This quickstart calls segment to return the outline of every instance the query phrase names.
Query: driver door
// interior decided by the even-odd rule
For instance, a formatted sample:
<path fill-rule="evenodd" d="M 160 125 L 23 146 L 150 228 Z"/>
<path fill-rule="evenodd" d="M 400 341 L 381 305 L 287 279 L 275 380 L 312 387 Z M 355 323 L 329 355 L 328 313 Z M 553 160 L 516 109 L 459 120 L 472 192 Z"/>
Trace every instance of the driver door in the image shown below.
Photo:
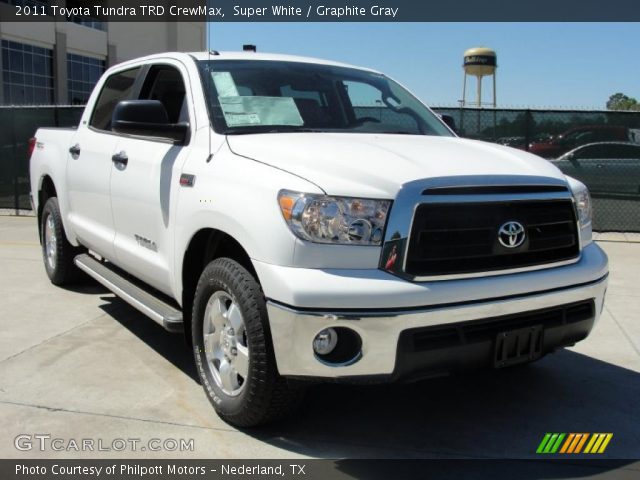
<path fill-rule="evenodd" d="M 129 272 L 162 292 L 170 294 L 172 281 L 171 271 L 173 256 L 173 224 L 177 192 L 182 167 L 189 149 L 181 145 L 174 145 L 172 141 L 156 137 L 138 137 L 130 135 L 120 135 L 116 150 L 120 158 L 126 158 L 126 162 L 115 162 L 112 169 L 110 189 L 115 233 L 114 247 L 118 263 L 125 265 Z M 139 99 L 158 100 L 164 105 L 171 123 L 189 121 L 189 111 L 181 63 L 168 61 L 150 67 L 141 87 Z"/>

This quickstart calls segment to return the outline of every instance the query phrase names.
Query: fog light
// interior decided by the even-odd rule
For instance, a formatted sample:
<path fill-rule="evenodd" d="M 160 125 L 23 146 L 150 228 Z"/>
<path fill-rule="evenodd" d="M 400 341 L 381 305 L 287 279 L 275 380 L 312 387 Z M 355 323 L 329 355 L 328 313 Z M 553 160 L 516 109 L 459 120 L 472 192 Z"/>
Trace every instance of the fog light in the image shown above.
<path fill-rule="evenodd" d="M 319 355 L 327 355 L 333 351 L 337 344 L 338 337 L 336 331 L 332 328 L 328 328 L 319 332 L 316 336 L 313 341 L 313 348 L 315 353 Z"/>

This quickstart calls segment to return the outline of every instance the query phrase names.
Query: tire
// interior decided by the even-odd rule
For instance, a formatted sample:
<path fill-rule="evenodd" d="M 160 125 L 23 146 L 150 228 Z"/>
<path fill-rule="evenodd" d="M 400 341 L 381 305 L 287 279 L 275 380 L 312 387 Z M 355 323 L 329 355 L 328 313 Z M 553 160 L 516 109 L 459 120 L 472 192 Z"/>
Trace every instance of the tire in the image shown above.
<path fill-rule="evenodd" d="M 72 284 L 80 278 L 80 271 L 75 265 L 73 261 L 75 256 L 81 252 L 81 249 L 73 247 L 69 242 L 65 234 L 57 198 L 52 196 L 46 202 L 43 209 L 41 217 L 41 239 L 43 259 L 46 272 L 51 282 L 55 285 L 60 286 Z"/>
<path fill-rule="evenodd" d="M 208 264 L 202 273 L 195 292 L 192 319 L 192 335 L 195 360 L 199 376 L 205 392 L 218 415 L 227 422 L 237 427 L 253 427 L 275 421 L 290 413 L 302 398 L 302 388 L 278 375 L 271 341 L 265 301 L 261 287 L 250 273 L 237 262 L 228 258 L 219 258 Z"/>

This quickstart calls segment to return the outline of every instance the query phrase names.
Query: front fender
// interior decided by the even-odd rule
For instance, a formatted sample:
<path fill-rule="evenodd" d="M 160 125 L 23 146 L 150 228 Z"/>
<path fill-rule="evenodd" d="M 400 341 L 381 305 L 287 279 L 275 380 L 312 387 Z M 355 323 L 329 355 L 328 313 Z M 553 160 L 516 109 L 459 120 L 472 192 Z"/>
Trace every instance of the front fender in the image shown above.
<path fill-rule="evenodd" d="M 313 193 L 321 193 L 316 185 L 289 173 L 255 161 L 234 155 L 226 149 L 217 153 L 210 163 L 200 163 L 193 188 L 181 188 L 179 194 L 176 221 L 174 272 L 176 298 L 182 298 L 182 280 L 181 275 L 185 253 L 195 234 L 203 229 L 216 229 L 229 235 L 241 245 L 252 260 L 278 265 L 291 266 L 294 261 L 294 250 L 296 239 L 284 221 L 277 202 L 277 194 L 282 188 Z M 189 171 L 189 164 L 184 169 Z"/>

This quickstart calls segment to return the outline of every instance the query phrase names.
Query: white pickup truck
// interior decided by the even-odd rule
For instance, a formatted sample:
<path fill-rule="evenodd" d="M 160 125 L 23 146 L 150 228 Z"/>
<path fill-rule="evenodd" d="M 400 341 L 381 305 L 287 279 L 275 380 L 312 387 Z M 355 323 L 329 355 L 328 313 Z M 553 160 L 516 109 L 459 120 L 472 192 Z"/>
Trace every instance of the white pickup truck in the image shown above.
<path fill-rule="evenodd" d="M 56 286 L 76 280 L 82 270 L 171 332 L 183 332 L 191 346 L 205 392 L 220 416 L 238 426 L 254 426 L 286 415 L 309 381 L 326 380 L 379 382 L 427 378 L 475 368 L 509 366 L 532 361 L 586 337 L 602 311 L 608 275 L 608 258 L 592 240 L 590 195 L 584 185 L 564 175 L 549 162 L 519 150 L 457 137 L 447 124 L 398 83 L 377 71 L 314 59 L 249 52 L 211 53 L 166 53 L 133 60 L 108 69 L 93 92 L 77 129 L 40 128 L 31 143 L 30 172 L 33 204 L 37 214 L 46 272 Z"/>

